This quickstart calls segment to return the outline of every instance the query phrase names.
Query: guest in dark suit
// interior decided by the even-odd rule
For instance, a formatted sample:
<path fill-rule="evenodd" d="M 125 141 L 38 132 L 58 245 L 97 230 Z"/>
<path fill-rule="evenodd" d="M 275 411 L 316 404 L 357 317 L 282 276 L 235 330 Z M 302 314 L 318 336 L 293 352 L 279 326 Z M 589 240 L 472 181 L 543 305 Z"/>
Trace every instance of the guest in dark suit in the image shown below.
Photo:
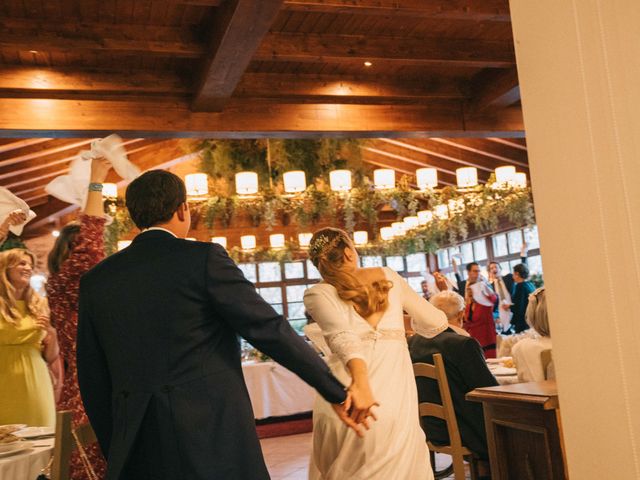
<path fill-rule="evenodd" d="M 526 321 L 526 311 L 528 304 L 530 294 L 535 290 L 535 286 L 527 280 L 529 276 L 529 268 L 524 264 L 517 264 L 513 270 L 513 276 L 514 284 L 511 296 L 512 300 L 512 305 L 502 305 L 501 308 L 510 308 L 513 315 L 511 319 L 511 324 L 515 333 L 519 333 L 530 328 Z"/>
<path fill-rule="evenodd" d="M 220 245 L 184 240 L 190 227 L 190 216 L 183 182 L 169 171 L 149 171 L 132 182 L 127 189 L 126 202 L 133 221 L 142 231 L 128 248 L 108 258 L 86 274 L 81 280 L 77 353 L 78 380 L 85 408 L 108 463 L 106 479 L 236 480 L 269 478 L 256 433 L 253 413 L 242 372 L 238 335 L 301 377 L 335 406 L 336 413 L 354 428 L 340 404 L 346 400 L 343 385 L 332 376 L 324 362 L 259 295 Z"/>
<path fill-rule="evenodd" d="M 433 296 L 430 301 L 435 306 L 445 312 L 449 320 L 450 328 L 431 339 L 415 335 L 409 339 L 409 346 L 412 362 L 433 364 L 433 354 L 440 353 L 443 358 L 454 409 L 463 445 L 483 459 L 488 459 L 486 434 L 481 404 L 465 400 L 465 395 L 475 388 L 499 385 L 487 367 L 482 350 L 478 342 L 460 328 L 464 316 L 465 302 L 461 296 L 451 291 L 443 291 Z M 427 416 L 423 421 L 423 427 L 428 438 L 434 444 L 446 445 L 450 442 L 445 421 Z M 419 401 L 441 404 L 441 399 L 435 379 L 417 378 L 417 384 Z"/>

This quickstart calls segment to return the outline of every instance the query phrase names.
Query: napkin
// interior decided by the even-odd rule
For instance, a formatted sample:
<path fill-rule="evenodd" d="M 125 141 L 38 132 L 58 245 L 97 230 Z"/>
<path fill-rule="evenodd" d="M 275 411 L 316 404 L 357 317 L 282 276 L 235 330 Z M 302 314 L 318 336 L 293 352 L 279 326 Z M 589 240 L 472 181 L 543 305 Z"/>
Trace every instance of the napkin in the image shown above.
<path fill-rule="evenodd" d="M 10 226 L 10 231 L 16 235 L 20 236 L 26 223 L 34 219 L 36 215 L 29 207 L 27 203 L 12 193 L 11 191 L 4 187 L 0 187 L 0 223 L 4 222 L 11 213 L 17 210 L 22 211 L 27 216 L 27 220 L 22 224 Z"/>
<path fill-rule="evenodd" d="M 61 200 L 84 208 L 88 192 L 88 186 L 90 182 L 91 160 L 102 155 L 110 162 L 118 175 L 128 182 L 134 179 L 140 174 L 140 169 L 129 161 L 121 138 L 115 134 L 92 142 L 90 151 L 82 151 L 71 163 L 69 174 L 56 177 L 45 187 L 45 191 L 51 195 Z"/>

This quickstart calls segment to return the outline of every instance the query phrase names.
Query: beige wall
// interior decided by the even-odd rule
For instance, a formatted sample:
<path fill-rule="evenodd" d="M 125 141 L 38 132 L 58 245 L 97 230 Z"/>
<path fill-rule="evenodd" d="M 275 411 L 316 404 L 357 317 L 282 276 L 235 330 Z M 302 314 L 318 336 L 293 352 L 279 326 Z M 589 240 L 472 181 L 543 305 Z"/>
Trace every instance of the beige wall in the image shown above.
<path fill-rule="evenodd" d="M 549 309 L 570 475 L 572 479 L 640 479 L 640 258 L 640 0 L 510 0 L 534 194 L 549 302 Z"/>

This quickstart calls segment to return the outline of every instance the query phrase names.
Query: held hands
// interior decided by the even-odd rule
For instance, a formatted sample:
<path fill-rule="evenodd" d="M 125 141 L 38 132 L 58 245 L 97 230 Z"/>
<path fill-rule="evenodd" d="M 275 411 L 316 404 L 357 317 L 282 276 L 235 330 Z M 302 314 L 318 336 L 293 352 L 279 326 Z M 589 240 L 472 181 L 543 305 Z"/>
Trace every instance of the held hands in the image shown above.
<path fill-rule="evenodd" d="M 374 422 L 378 419 L 373 411 L 373 407 L 381 405 L 373 398 L 372 393 L 368 385 L 364 386 L 353 383 L 349 388 L 347 392 L 347 398 L 342 405 L 333 405 L 334 410 L 342 421 L 348 426 L 354 430 L 359 437 L 363 437 L 365 432 L 360 426 L 363 425 L 365 430 L 369 430 L 370 427 L 367 419 L 372 418 Z"/>

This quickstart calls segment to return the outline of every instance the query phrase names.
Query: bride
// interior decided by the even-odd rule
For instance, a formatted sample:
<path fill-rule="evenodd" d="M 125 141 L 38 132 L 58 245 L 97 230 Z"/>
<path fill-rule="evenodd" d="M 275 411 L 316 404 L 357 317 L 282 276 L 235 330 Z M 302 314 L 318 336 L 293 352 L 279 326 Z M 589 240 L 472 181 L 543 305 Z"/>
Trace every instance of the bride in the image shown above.
<path fill-rule="evenodd" d="M 392 479 L 433 480 L 425 437 L 419 422 L 416 386 L 405 336 L 403 310 L 411 316 L 414 330 L 422 336 L 433 337 L 447 328 L 446 316 L 417 294 L 399 275 L 389 268 L 359 268 L 357 253 L 347 233 L 336 228 L 324 228 L 314 234 L 309 247 L 310 258 L 322 275 L 323 281 L 305 291 L 304 304 L 311 317 L 319 326 L 330 352 L 329 365 L 334 375 L 346 385 L 350 385 L 347 409 L 356 423 L 363 423 L 369 432 L 355 432 L 342 423 L 329 403 L 318 396 L 313 410 L 313 449 L 309 473 L 309 479 L 337 480 Z"/>

